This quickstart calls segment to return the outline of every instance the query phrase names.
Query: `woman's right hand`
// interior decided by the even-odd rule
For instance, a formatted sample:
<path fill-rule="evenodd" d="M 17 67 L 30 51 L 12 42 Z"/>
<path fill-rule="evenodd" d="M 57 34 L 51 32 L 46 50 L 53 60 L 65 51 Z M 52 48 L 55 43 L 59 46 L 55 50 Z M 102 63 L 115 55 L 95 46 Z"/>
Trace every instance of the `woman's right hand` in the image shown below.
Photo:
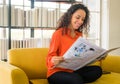
<path fill-rule="evenodd" d="M 64 58 L 61 56 L 53 56 L 51 60 L 51 61 L 54 65 L 55 66 L 59 64 L 60 62 L 64 61 Z"/>

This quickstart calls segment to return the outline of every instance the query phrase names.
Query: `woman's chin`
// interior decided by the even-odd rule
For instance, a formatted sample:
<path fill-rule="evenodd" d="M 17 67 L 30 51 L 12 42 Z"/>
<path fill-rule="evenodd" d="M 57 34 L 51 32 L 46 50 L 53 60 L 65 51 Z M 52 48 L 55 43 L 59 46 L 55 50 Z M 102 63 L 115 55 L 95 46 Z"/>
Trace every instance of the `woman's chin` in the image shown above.
<path fill-rule="evenodd" d="M 75 31 L 76 30 L 80 27 L 74 27 Z"/>

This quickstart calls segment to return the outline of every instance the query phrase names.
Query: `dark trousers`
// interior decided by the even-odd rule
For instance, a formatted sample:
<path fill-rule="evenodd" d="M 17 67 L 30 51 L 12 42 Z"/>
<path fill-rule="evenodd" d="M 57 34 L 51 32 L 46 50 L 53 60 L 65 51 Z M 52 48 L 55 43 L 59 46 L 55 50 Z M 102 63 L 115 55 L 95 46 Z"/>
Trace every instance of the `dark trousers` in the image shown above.
<path fill-rule="evenodd" d="M 61 72 L 57 72 L 52 75 L 49 77 L 48 78 L 48 82 L 51 84 L 80 84 L 89 83 L 94 81 L 98 79 L 102 74 L 102 69 L 98 66 L 87 66 L 82 68 L 78 70 L 77 70 L 72 73 L 60 71 Z"/>

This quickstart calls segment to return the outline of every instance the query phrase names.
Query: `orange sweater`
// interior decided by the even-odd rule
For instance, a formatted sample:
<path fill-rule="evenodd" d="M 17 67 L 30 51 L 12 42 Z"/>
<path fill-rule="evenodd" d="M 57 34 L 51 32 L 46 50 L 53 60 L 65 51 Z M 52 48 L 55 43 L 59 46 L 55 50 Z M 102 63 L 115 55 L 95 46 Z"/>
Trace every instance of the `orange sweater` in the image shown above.
<path fill-rule="evenodd" d="M 69 29 L 68 34 L 64 35 L 62 35 L 62 32 L 63 28 L 59 28 L 61 29 L 55 31 L 53 34 L 51 41 L 49 50 L 47 58 L 47 69 L 48 67 L 47 77 L 48 77 L 54 73 L 60 71 L 73 72 L 72 70 L 61 68 L 51 68 L 54 66 L 52 62 L 51 63 L 51 58 L 54 56 L 63 56 L 64 54 L 76 40 L 79 36 L 83 36 L 81 35 L 83 34 L 76 31 L 76 35 L 73 39 L 70 35 L 70 31 Z"/>

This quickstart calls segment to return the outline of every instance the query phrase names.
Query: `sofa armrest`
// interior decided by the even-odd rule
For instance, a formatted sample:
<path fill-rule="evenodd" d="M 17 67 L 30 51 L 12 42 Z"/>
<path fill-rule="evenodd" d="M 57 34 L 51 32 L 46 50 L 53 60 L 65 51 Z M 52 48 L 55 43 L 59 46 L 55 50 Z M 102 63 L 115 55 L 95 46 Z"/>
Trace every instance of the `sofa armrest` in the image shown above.
<path fill-rule="evenodd" d="M 101 65 L 102 69 L 106 71 L 110 71 L 120 73 L 120 56 L 113 56 L 109 55 L 104 59 L 106 60 L 101 61 Z"/>
<path fill-rule="evenodd" d="M 6 62 L 0 61 L 0 84 L 29 84 L 28 78 L 27 77 L 24 71 L 17 67 L 10 64 Z"/>

